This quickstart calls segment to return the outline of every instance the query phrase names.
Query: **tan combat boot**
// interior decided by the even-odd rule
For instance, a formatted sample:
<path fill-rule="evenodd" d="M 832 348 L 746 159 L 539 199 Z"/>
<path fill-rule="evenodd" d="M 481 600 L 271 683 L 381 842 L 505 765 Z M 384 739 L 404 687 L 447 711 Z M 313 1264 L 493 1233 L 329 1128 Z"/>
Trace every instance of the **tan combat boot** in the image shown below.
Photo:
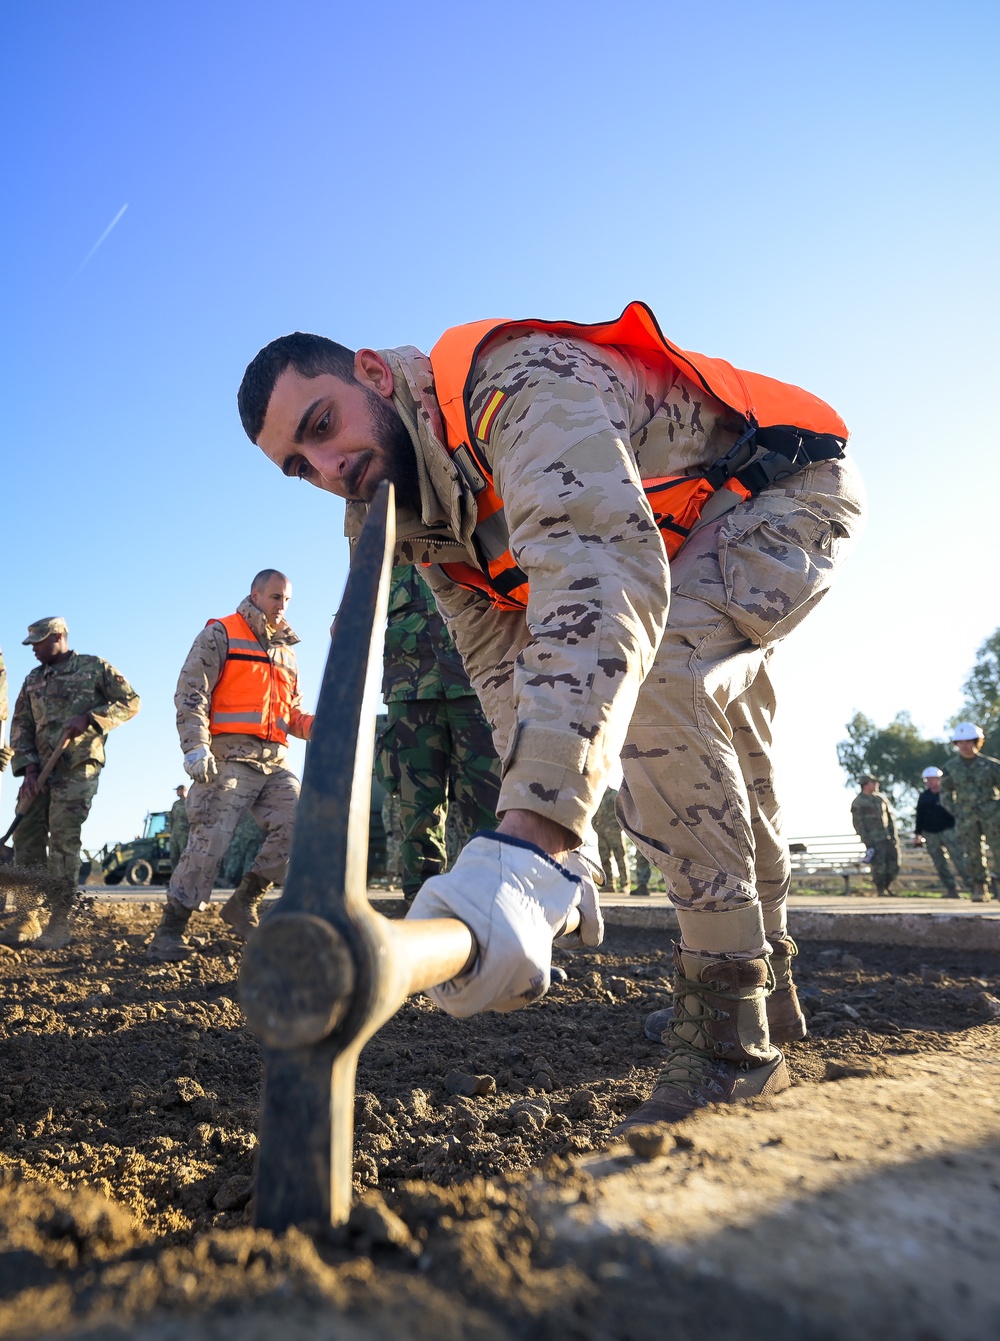
<path fill-rule="evenodd" d="M 0 943 L 11 946 L 33 945 L 42 934 L 43 927 L 41 916 L 44 902 L 41 884 L 37 886 L 33 883 L 23 883 L 13 889 L 11 896 L 15 914 L 0 932 Z M 15 869 L 15 875 L 22 874 Z"/>
<path fill-rule="evenodd" d="M 38 949 L 53 950 L 65 948 L 72 941 L 71 914 L 78 892 L 76 886 L 67 884 L 65 887 L 52 891 L 47 898 L 50 915 L 48 925 L 35 944 Z"/>
<path fill-rule="evenodd" d="M 799 952 L 794 940 L 786 933 L 783 937 L 769 932 L 768 939 L 772 949 L 770 964 L 774 981 L 774 985 L 766 1000 L 766 1012 L 770 1043 L 779 1044 L 801 1040 L 807 1036 L 807 1023 L 800 1006 L 792 974 L 792 960 Z"/>
<path fill-rule="evenodd" d="M 165 908 L 160 922 L 146 951 L 147 959 L 157 962 L 180 962 L 189 957 L 193 952 L 184 942 L 183 935 L 193 911 L 172 898 L 168 894 Z"/>
<path fill-rule="evenodd" d="M 764 949 L 764 934 L 758 904 L 721 913 L 708 914 L 677 910 L 684 940 L 698 939 L 718 951 L 725 944 L 729 954 L 756 948 L 754 958 L 720 958 L 694 953 L 678 944 L 674 948 L 674 1012 L 663 1038 L 670 1050 L 651 1097 L 614 1130 L 613 1136 L 623 1135 L 630 1127 L 650 1123 L 679 1121 L 703 1106 L 776 1093 L 790 1084 L 782 1053 L 770 1043 L 766 1011 L 767 994 L 774 981 Z M 717 925 L 704 923 L 710 917 Z"/>
<path fill-rule="evenodd" d="M 273 886 L 273 882 L 263 880 L 259 875 L 251 872 L 244 876 L 239 885 L 220 910 L 220 916 L 231 928 L 236 937 L 246 941 L 259 924 L 258 910 L 266 894 Z"/>

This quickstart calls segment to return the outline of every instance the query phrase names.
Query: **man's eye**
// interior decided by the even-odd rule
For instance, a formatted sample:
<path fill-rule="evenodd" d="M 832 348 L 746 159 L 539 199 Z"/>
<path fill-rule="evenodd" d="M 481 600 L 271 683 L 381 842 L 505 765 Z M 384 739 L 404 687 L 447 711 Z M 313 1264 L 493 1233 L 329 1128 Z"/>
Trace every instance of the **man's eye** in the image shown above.
<path fill-rule="evenodd" d="M 303 458 L 299 458 L 294 467 L 294 476 L 300 480 L 307 479 L 310 467 L 308 461 Z"/>
<path fill-rule="evenodd" d="M 320 434 L 327 432 L 329 428 L 330 418 L 329 412 L 326 412 L 315 425 L 315 433 Z"/>

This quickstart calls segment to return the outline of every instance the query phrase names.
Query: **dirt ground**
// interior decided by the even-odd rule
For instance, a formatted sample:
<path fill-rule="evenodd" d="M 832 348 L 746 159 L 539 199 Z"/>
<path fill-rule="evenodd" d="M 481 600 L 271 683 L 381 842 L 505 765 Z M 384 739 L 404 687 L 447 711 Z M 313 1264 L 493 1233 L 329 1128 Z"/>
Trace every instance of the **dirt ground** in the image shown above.
<path fill-rule="evenodd" d="M 358 1078 L 355 1169 L 360 1201 L 349 1229 L 328 1242 L 255 1231 L 249 1224 L 260 1054 L 235 1001 L 239 946 L 222 935 L 214 909 L 194 927 L 201 954 L 180 966 L 149 965 L 141 954 L 159 914 L 153 904 L 89 904 L 72 946 L 58 953 L 0 950 L 2 1065 L 0 1092 L 0 1333 L 15 1337 L 228 1337 L 285 1336 L 488 1338 L 560 1336 L 585 1340 L 673 1341 L 704 1325 L 717 1340 L 757 1334 L 719 1288 L 650 1276 L 648 1253 L 636 1242 L 609 1267 L 554 1241 L 531 1208 L 539 1174 L 572 1187 L 582 1165 L 651 1088 L 663 1050 L 641 1034 L 646 1013 L 666 1003 L 670 948 L 661 934 L 613 928 L 600 951 L 558 955 L 559 980 L 546 1000 L 518 1014 L 453 1022 L 421 998 L 410 1003 L 364 1050 Z M 946 1055 L 963 1040 L 995 1031 L 1000 1002 L 1000 956 L 825 944 L 803 945 L 796 973 L 811 1022 L 811 1037 L 786 1053 L 796 1084 L 879 1076 L 892 1059 Z M 765 1330 L 773 1338 L 834 1335 L 770 1313 Z"/>

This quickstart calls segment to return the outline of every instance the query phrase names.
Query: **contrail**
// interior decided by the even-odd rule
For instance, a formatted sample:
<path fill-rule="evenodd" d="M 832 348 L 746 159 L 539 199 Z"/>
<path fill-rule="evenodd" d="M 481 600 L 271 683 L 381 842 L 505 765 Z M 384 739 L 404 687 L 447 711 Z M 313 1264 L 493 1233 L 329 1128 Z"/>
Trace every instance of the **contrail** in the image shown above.
<path fill-rule="evenodd" d="M 121 219 L 128 208 L 127 202 L 121 208 L 94 244 L 78 268 L 73 277 L 74 279 L 89 262 Z"/>

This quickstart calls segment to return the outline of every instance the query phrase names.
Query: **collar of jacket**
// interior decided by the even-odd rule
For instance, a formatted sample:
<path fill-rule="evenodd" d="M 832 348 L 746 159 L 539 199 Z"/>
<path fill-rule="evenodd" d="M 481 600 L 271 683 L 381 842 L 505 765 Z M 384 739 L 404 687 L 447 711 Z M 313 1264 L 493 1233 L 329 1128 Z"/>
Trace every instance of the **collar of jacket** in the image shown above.
<path fill-rule="evenodd" d="M 265 617 L 248 596 L 238 605 L 237 612 L 246 620 L 263 648 L 267 649 L 271 646 L 284 644 L 292 646 L 301 641 L 288 625 L 270 635 Z"/>
<path fill-rule="evenodd" d="M 396 563 L 412 564 L 466 561 L 479 565 L 471 542 L 478 512 L 472 490 L 457 470 L 446 447 L 444 427 L 434 388 L 430 359 L 411 345 L 379 352 L 393 372 L 394 386 L 392 401 L 407 430 L 416 455 L 420 498 L 420 515 L 410 508 L 398 507 L 396 521 Z M 365 504 L 347 502 L 344 532 L 352 543 L 356 540 L 368 509 Z"/>

